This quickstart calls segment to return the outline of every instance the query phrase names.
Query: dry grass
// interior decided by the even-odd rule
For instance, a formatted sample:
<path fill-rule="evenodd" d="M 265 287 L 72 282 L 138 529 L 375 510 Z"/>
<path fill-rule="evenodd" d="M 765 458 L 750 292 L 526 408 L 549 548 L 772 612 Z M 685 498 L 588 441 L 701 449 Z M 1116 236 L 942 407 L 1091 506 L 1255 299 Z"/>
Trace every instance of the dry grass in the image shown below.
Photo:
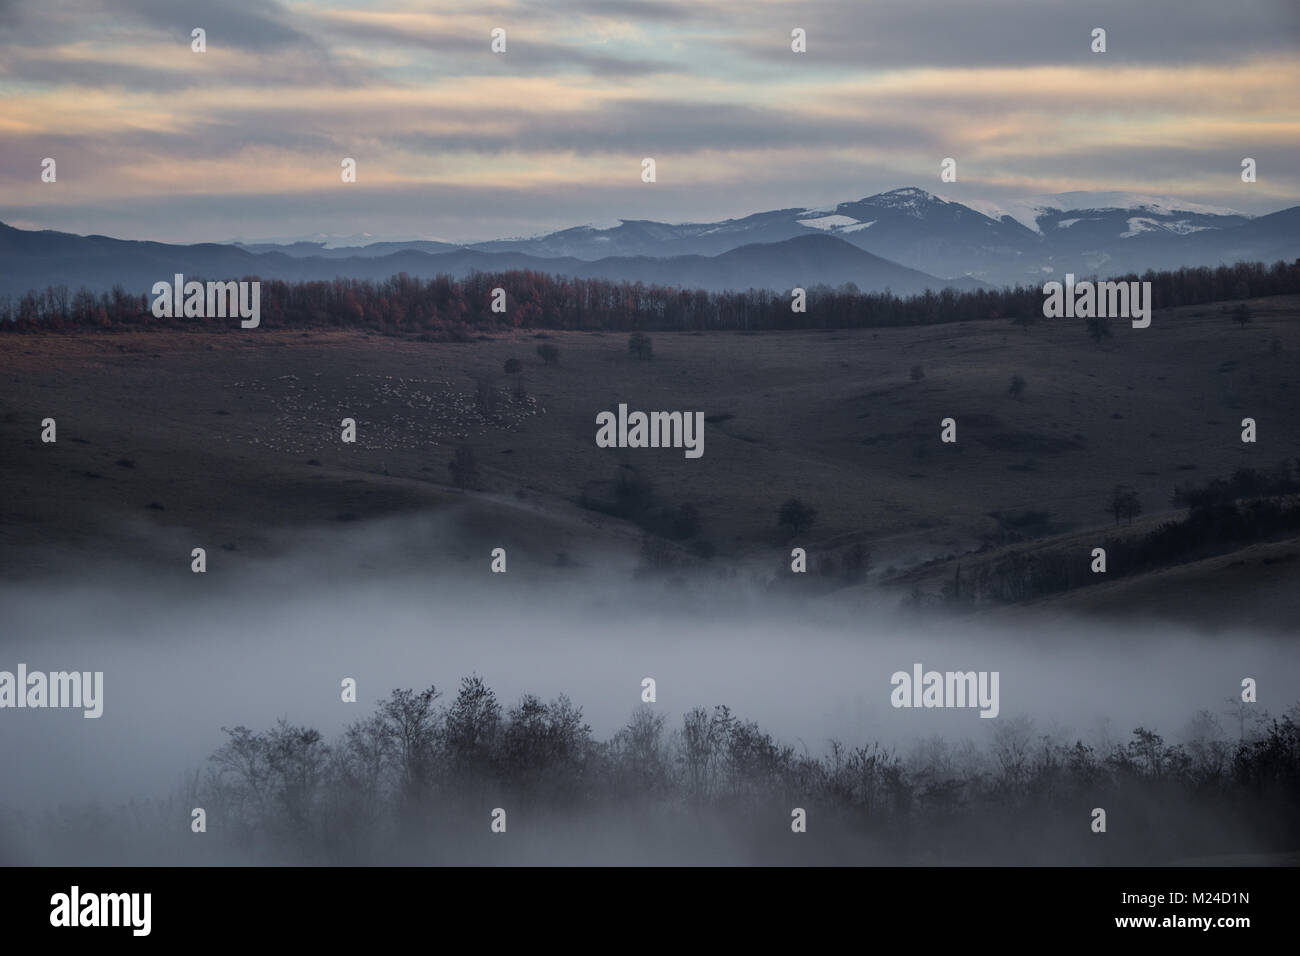
<path fill-rule="evenodd" d="M 494 520 L 532 538 L 539 553 L 582 552 L 609 542 L 626 552 L 636 537 L 624 524 L 580 511 L 572 503 L 586 483 L 609 478 L 623 461 L 649 475 L 665 505 L 691 501 L 702 511 L 706 536 L 726 559 L 771 561 L 776 508 L 793 494 L 819 510 L 805 545 L 866 534 L 878 568 L 969 550 L 998 525 L 991 512 L 1047 511 L 1053 531 L 1106 526 L 1105 499 L 1117 482 L 1134 486 L 1149 514 L 1166 510 L 1172 486 L 1300 455 L 1300 299 L 1254 301 L 1255 321 L 1242 330 L 1216 305 L 1161 312 L 1146 331 L 1117 326 L 1114 339 L 1099 349 L 1072 320 L 1039 323 L 1027 334 L 1001 321 L 868 331 L 687 334 L 655 333 L 653 361 L 629 358 L 626 334 L 545 333 L 562 354 L 559 366 L 544 366 L 534 351 L 542 339 L 524 331 L 466 344 L 442 344 L 350 332 L 154 333 L 0 337 L 0 438 L 7 449 L 0 479 L 6 571 L 26 563 L 23 550 L 40 542 L 76 548 L 106 532 L 117 514 L 193 529 L 256 553 L 276 527 L 376 516 L 472 500 L 488 537 Z M 595 415 L 623 401 L 633 409 L 699 411 L 718 419 L 706 426 L 704 458 L 692 461 L 672 449 L 608 450 L 595 447 Z M 504 424 L 485 423 L 474 408 L 475 377 L 489 374 L 508 387 L 502 366 L 512 356 L 524 361 L 523 382 L 534 402 L 513 410 Z M 458 441 L 474 444 L 491 497 L 463 496 L 450 489 L 447 464 Z M 940 419 L 958 420 L 958 444 L 940 444 Z M 1259 422 L 1258 445 L 1239 442 L 1241 418 Z M 42 445 L 39 422 L 57 418 L 59 444 Z M 358 444 L 338 441 L 342 417 L 357 419 Z M 1021 402 L 1006 393 L 1016 373 L 1029 383 Z M 924 380 L 911 381 L 912 366 L 924 366 Z"/>

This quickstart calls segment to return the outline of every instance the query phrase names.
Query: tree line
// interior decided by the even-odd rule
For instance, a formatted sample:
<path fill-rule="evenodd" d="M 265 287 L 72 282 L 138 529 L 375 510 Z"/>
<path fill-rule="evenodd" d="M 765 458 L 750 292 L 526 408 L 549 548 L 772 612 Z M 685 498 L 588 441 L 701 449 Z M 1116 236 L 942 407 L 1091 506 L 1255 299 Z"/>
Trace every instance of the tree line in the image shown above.
<path fill-rule="evenodd" d="M 1042 288 L 1033 285 L 959 292 L 949 288 L 904 298 L 885 292 L 863 292 L 851 283 L 835 288 L 820 285 L 807 290 L 807 311 L 792 312 L 790 293 L 759 290 L 711 292 L 603 279 L 569 278 L 531 270 L 424 279 L 403 273 L 383 280 L 346 279 L 291 282 L 243 277 L 261 282 L 261 322 L 271 328 L 360 328 L 393 334 L 414 334 L 432 340 L 470 341 L 475 335 L 515 328 L 623 331 L 758 330 L 911 326 L 1002 318 L 1028 326 L 1042 311 Z M 157 318 L 151 313 L 149 296 L 128 293 L 121 285 L 100 293 L 60 285 L 0 299 L 0 331 L 180 328 L 231 329 L 229 318 Z M 1240 263 L 1228 266 L 1187 268 L 1114 277 L 1120 281 L 1150 281 L 1154 307 L 1161 309 L 1226 300 L 1300 293 L 1300 262 Z M 506 312 L 492 312 L 493 289 L 506 291 Z M 648 340 L 636 340 L 632 353 L 649 358 Z"/>
<path fill-rule="evenodd" d="M 488 833 L 490 812 L 501 807 L 517 821 L 536 821 L 556 812 L 581 820 L 610 813 L 675 821 L 684 831 L 706 819 L 754 841 L 756 851 L 789 834 L 793 807 L 806 810 L 811 832 L 872 849 L 875 860 L 949 862 L 1155 862 L 1200 855 L 1295 846 L 1300 837 L 1300 707 L 1274 720 L 1262 713 L 1227 730 L 1209 710 L 1195 716 L 1181 745 L 1141 726 L 1128 739 L 1095 745 L 1038 732 L 1026 717 L 1003 717 L 982 749 L 932 738 L 906 756 L 877 743 L 855 747 L 831 740 L 820 757 L 780 741 L 724 706 L 691 709 L 673 726 L 665 710 L 642 704 L 608 740 L 595 737 L 578 707 L 563 695 L 548 703 L 531 694 L 507 708 L 479 677 L 468 677 L 445 706 L 437 689 L 395 691 L 330 743 L 316 730 L 281 720 L 265 731 L 232 728 L 187 797 L 207 808 L 209 832 L 226 841 L 313 862 L 354 862 L 386 857 L 398 846 L 419 847 L 433 857 L 468 831 Z M 1088 809 L 1101 806 L 1109 813 L 1113 836 L 1104 840 L 1089 832 Z"/>

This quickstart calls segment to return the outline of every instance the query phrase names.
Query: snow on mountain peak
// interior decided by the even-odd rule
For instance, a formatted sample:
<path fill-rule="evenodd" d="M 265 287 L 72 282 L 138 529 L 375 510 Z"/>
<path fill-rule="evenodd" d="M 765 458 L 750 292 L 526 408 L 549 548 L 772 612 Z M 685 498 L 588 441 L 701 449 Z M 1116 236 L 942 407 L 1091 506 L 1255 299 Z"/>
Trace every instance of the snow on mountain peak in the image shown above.
<path fill-rule="evenodd" d="M 922 217 L 924 207 L 943 201 L 933 194 L 917 187 L 905 187 L 877 194 L 861 201 L 861 203 L 879 207 L 899 210 L 917 218 Z"/>
<path fill-rule="evenodd" d="M 1034 198 L 1029 201 L 1042 203 L 1046 206 L 1063 210 L 1099 210 L 1110 209 L 1148 211 L 1160 214 L 1183 212 L 1205 215 L 1228 216 L 1248 216 L 1234 209 L 1191 202 L 1173 197 L 1121 192 L 1074 191 Z"/>
<path fill-rule="evenodd" d="M 800 225 L 816 229 L 828 231 L 834 229 L 856 225 L 860 222 L 848 216 L 840 215 L 827 215 L 814 218 L 796 220 Z"/>
<path fill-rule="evenodd" d="M 959 200 L 962 204 L 996 221 L 1008 217 L 1036 233 L 1043 234 L 1037 222 L 1039 217 L 1050 212 L 1121 210 L 1166 215 L 1178 213 L 1190 213 L 1199 215 L 1252 217 L 1247 214 L 1233 209 L 1190 202 L 1172 197 L 1116 192 L 1073 191 L 1063 193 L 996 201 L 982 200 Z M 1136 235 L 1131 224 L 1130 231 L 1124 236 Z M 1080 220 L 1076 218 L 1068 221 L 1069 225 Z M 1197 227 L 1190 227 L 1187 231 L 1195 231 Z"/>
<path fill-rule="evenodd" d="M 1038 217 L 1054 207 L 1040 199 L 1029 198 L 1008 200 L 997 202 L 986 200 L 961 200 L 961 204 L 999 223 L 1004 217 L 1008 217 L 1033 232 L 1042 234 L 1037 222 Z"/>
<path fill-rule="evenodd" d="M 933 202 L 938 199 L 935 195 L 917 187 L 904 187 L 888 191 L 869 197 L 869 201 L 879 205 L 904 205 L 915 203 Z"/>

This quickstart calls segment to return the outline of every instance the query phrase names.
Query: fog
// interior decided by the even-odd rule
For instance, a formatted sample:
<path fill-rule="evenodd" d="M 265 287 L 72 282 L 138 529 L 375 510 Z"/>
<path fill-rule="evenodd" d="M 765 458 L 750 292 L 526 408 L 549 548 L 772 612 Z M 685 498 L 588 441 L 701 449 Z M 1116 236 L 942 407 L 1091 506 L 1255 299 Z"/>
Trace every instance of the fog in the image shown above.
<path fill-rule="evenodd" d="M 0 709 L 0 808 L 30 815 L 63 805 L 112 805 L 167 796 L 225 740 L 221 727 L 265 728 L 281 717 L 316 728 L 329 740 L 395 689 L 437 686 L 449 703 L 464 675 L 479 674 L 507 707 L 529 692 L 547 701 L 563 693 L 580 707 L 597 740 L 611 737 L 641 702 L 642 678 L 652 677 L 671 731 L 692 707 L 722 704 L 800 751 L 822 756 L 832 737 L 853 746 L 878 741 L 904 755 L 935 736 L 987 746 L 1002 723 L 1028 717 L 1036 733 L 1103 746 L 1127 739 L 1135 727 L 1153 728 L 1175 743 L 1197 710 L 1212 710 L 1236 739 L 1235 719 L 1224 717 L 1246 676 L 1259 681 L 1259 708 L 1279 714 L 1300 700 L 1300 655 L 1282 634 L 1238 633 L 1201 634 L 1150 621 L 1120 626 L 1093 621 L 993 630 L 968 617 L 923 617 L 898 611 L 896 597 L 852 610 L 822 601 L 772 596 L 757 583 L 688 575 L 685 583 L 634 577 L 613 561 L 533 576 L 523 556 L 512 556 L 507 574 L 490 573 L 487 546 L 471 562 L 414 560 L 405 542 L 447 539 L 450 527 L 438 519 L 357 525 L 303 537 L 280 558 L 252 561 L 223 554 L 207 575 L 117 567 L 0 587 L 0 671 L 103 671 L 103 717 L 86 720 L 80 710 Z M 981 719 L 978 710 L 891 707 L 891 675 L 917 663 L 931 671 L 999 671 L 999 716 Z M 356 679 L 358 703 L 341 701 L 341 680 Z"/>

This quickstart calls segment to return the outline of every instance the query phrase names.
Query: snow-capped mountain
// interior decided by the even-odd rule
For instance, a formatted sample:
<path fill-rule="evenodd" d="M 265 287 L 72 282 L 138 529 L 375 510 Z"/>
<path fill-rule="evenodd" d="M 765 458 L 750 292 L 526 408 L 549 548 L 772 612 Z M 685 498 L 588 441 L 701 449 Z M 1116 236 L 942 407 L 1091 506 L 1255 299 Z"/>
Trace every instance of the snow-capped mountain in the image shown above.
<path fill-rule="evenodd" d="M 117 282 L 142 292 L 160 275 L 255 275 L 282 279 L 384 278 L 400 272 L 426 277 L 519 269 L 701 289 L 788 288 L 796 284 L 854 284 L 863 290 L 910 294 L 927 289 L 1039 283 L 1054 275 L 1115 276 L 1142 271 L 1237 262 L 1300 259 L 1300 205 L 1259 217 L 1167 197 L 1114 193 L 1071 193 L 995 202 L 950 200 L 910 186 L 825 208 L 787 208 L 718 222 L 673 224 L 642 220 L 576 227 L 533 238 L 462 244 L 426 240 L 369 242 L 358 246 L 337 246 L 320 238 L 289 244 L 219 244 L 175 245 L 16 229 L 0 224 L 0 296 L 58 283 L 107 289 Z"/>
<path fill-rule="evenodd" d="M 836 236 L 861 249 L 929 274 L 951 278 L 969 275 L 995 284 L 1036 281 L 1045 274 L 1062 273 L 1125 272 L 1232 261 L 1221 256 L 1209 236 L 1222 236 L 1236 249 L 1242 236 L 1234 232 L 1252 221 L 1252 217 L 1236 210 L 1190 202 L 1171 197 L 1111 192 L 1074 192 L 1001 201 L 952 200 L 916 187 L 906 187 L 829 207 L 780 209 L 719 222 L 675 224 L 629 219 L 609 228 L 579 227 L 525 240 L 504 240 L 473 244 L 477 250 L 518 252 L 545 257 L 565 256 L 590 260 L 612 256 L 717 255 L 743 245 L 776 242 L 812 233 Z M 1247 251 L 1266 260 L 1300 254 L 1300 237 L 1245 245 Z"/>
<path fill-rule="evenodd" d="M 1024 247 L 1022 258 L 1029 267 L 1020 271 L 1025 276 L 1038 272 L 1112 273 L 1215 263 L 1229 260 L 1214 257 L 1214 242 L 1185 243 L 1180 240 L 1201 232 L 1227 236 L 1254 218 L 1235 209 L 1200 204 L 1171 197 L 1111 192 L 1073 192 L 999 202 L 970 201 L 966 204 L 990 218 L 1023 226 L 1038 238 L 1038 244 Z M 1263 247 L 1256 255 L 1270 260 L 1287 250 Z"/>
<path fill-rule="evenodd" d="M 500 240 L 473 244 L 471 248 L 487 251 L 514 251 L 546 256 L 570 256 L 591 259 L 614 255 L 668 256 L 673 255 L 717 255 L 743 245 L 778 242 L 812 233 L 832 234 L 875 254 L 891 244 L 917 242 L 932 234 L 945 233 L 947 242 L 973 241 L 997 247 L 1020 233 L 965 206 L 944 200 L 917 188 L 905 188 L 823 209 L 792 208 L 759 213 L 742 218 L 708 223 L 669 224 L 642 220 L 623 220 L 613 228 L 578 227 L 527 240 Z M 951 274 L 962 275 L 960 268 Z"/>
<path fill-rule="evenodd" d="M 1098 217 L 1070 217 L 1070 213 L 1076 210 L 1091 213 L 1107 213 L 1125 211 L 1158 217 L 1173 217 L 1178 220 L 1193 217 L 1210 217 L 1221 221 L 1227 219 L 1245 220 L 1252 217 L 1233 209 L 1199 204 L 1171 197 L 1158 197 L 1133 193 L 1077 191 L 997 202 L 983 200 L 969 200 L 964 204 L 993 219 L 1011 218 L 1032 231 L 1043 234 L 1039 219 L 1046 219 L 1056 228 L 1065 228 L 1079 221 Z"/>
<path fill-rule="evenodd" d="M 1268 262 L 1300 256 L 1300 236 L 1276 221 L 1262 231 L 1249 228 L 1256 219 L 1237 210 L 1186 201 L 1174 197 L 1120 192 L 1070 192 L 1006 200 L 952 199 L 915 187 L 905 187 L 822 208 L 785 208 L 722 221 L 678 224 L 632 219 L 574 227 L 538 236 L 457 245 L 437 242 L 375 242 L 363 245 L 242 245 L 250 251 L 333 258 L 372 257 L 407 251 L 442 253 L 458 249 L 590 262 L 612 258 L 716 257 L 745 246 L 780 243 L 807 235 L 833 236 L 861 250 L 941 279 L 973 278 L 996 285 L 1037 282 L 1052 274 L 1116 274 L 1253 259 Z"/>

